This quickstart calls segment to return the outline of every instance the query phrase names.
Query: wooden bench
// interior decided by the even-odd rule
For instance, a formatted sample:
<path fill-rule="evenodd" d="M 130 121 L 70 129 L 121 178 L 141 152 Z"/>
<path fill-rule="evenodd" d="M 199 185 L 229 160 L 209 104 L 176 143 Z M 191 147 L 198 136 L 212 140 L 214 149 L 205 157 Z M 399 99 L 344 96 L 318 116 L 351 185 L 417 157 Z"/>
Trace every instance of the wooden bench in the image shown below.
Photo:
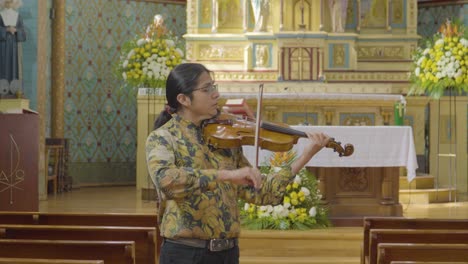
<path fill-rule="evenodd" d="M 156 238 L 156 253 L 158 259 L 162 240 L 157 225 L 157 214 L 135 214 L 113 213 L 56 213 L 34 212 L 0 212 L 0 224 L 10 224 L 33 225 L 70 225 L 101 226 L 124 226 L 147 227 L 157 227 Z"/>
<path fill-rule="evenodd" d="M 363 221 L 364 232 L 363 245 L 361 257 L 361 263 L 369 263 L 365 261 L 369 258 L 370 236 L 370 230 L 373 229 L 468 229 L 468 219 L 428 219 L 416 218 L 394 217 L 365 217 Z"/>
<path fill-rule="evenodd" d="M 449 261 L 453 262 L 466 261 L 468 258 L 468 244 L 419 244 L 397 243 L 382 243 L 378 245 L 378 264 L 391 264 L 392 261 L 420 261 L 445 262 Z"/>
<path fill-rule="evenodd" d="M 94 226 L 72 226 L 34 225 L 0 225 L 0 239 L 22 239 L 57 240 L 70 240 L 103 241 L 135 241 L 135 258 L 137 264 L 141 263 L 143 264 L 156 263 L 157 258 L 156 253 L 156 227 L 116 227 Z"/>
<path fill-rule="evenodd" d="M 431 243 L 435 244 L 439 243 L 450 244 L 462 244 L 468 242 L 468 230 L 445 230 L 409 229 L 371 229 L 370 234 L 369 263 L 373 264 L 377 263 L 378 253 L 378 245 L 381 243 Z"/>
<path fill-rule="evenodd" d="M 0 264 L 104 264 L 104 261 L 100 260 L 77 260 L 55 259 L 42 259 L 22 258 L 0 258 Z"/>
<path fill-rule="evenodd" d="M 10 239 L 0 239 L 0 257 L 7 258 L 34 258 L 57 259 L 97 260 L 102 260 L 106 263 L 119 264 L 135 264 L 135 243 L 132 241 L 83 241 L 61 240 L 34 240 L 26 239 L 22 240 Z"/>
<path fill-rule="evenodd" d="M 102 226 L 128 226 L 151 227 L 157 227 L 157 214 L 134 214 L 112 213 L 105 213 L 101 214 L 97 213 L 54 213 L 32 212 L 0 212 L 0 224 L 29 224 L 52 225 L 79 225 Z"/>
<path fill-rule="evenodd" d="M 458 262 L 449 261 L 451 262 L 439 261 L 435 262 L 431 261 L 392 261 L 391 264 L 468 264 L 468 262 Z"/>

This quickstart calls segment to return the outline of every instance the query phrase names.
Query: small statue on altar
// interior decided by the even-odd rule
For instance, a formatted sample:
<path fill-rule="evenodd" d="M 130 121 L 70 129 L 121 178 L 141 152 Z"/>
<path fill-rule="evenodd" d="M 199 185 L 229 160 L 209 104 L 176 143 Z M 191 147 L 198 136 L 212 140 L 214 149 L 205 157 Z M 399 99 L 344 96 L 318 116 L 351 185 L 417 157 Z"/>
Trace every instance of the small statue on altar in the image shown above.
<path fill-rule="evenodd" d="M 332 32 L 339 33 L 341 33 L 345 31 L 344 29 L 346 20 L 346 16 L 347 10 L 348 0 L 329 0 L 329 4 L 331 16 L 332 28 Z"/>
<path fill-rule="evenodd" d="M 257 32 L 263 32 L 267 31 L 267 27 L 270 11 L 270 0 L 252 0 L 251 3 L 253 10 L 255 21 L 255 27 L 254 31 Z"/>
<path fill-rule="evenodd" d="M 22 0 L 0 0 L 0 6 L 2 9 L 0 12 L 0 80 L 5 80 L 9 83 L 14 83 L 17 84 L 21 78 L 21 64 L 22 66 L 21 56 L 22 52 L 20 42 L 24 42 L 26 40 L 26 36 L 21 15 L 16 11 L 22 4 Z M 11 84 L 10 85 L 10 93 L 17 92 L 11 90 Z"/>
<path fill-rule="evenodd" d="M 167 29 L 164 24 L 164 18 L 160 15 L 159 14 L 154 16 L 153 23 L 149 25 L 146 29 L 145 39 L 148 41 L 148 40 L 152 40 L 158 38 L 167 33 Z"/>
<path fill-rule="evenodd" d="M 257 45 L 256 48 L 255 52 L 256 58 L 256 67 L 266 67 L 268 66 L 269 56 L 269 50 L 267 45 Z"/>

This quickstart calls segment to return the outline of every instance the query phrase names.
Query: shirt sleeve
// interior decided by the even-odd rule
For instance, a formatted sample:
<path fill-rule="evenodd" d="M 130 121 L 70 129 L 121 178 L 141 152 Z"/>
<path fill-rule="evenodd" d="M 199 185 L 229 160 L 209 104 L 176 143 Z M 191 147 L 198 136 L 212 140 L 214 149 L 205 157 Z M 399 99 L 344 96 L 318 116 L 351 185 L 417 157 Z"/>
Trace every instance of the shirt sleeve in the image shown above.
<path fill-rule="evenodd" d="M 245 186 L 239 187 L 238 192 L 239 197 L 243 199 L 247 202 L 252 203 L 259 205 L 269 205 L 267 204 L 275 205 L 280 204 L 283 200 L 284 195 L 286 190 L 286 186 L 294 180 L 294 175 L 292 175 L 290 166 L 286 166 L 282 167 L 276 167 L 269 171 L 271 172 L 263 176 L 262 187 L 258 190 L 251 186 Z M 241 153 L 242 157 L 240 160 L 239 167 L 251 166 L 246 157 Z"/>
<path fill-rule="evenodd" d="M 199 194 L 216 187 L 217 169 L 196 169 L 192 167 L 185 167 L 177 166 L 175 158 L 175 154 L 177 150 L 174 138 L 170 133 L 164 130 L 156 130 L 151 133 L 147 139 L 146 144 L 146 155 L 148 171 L 155 186 L 161 192 L 165 199 L 175 200 L 182 199 L 190 195 Z"/>

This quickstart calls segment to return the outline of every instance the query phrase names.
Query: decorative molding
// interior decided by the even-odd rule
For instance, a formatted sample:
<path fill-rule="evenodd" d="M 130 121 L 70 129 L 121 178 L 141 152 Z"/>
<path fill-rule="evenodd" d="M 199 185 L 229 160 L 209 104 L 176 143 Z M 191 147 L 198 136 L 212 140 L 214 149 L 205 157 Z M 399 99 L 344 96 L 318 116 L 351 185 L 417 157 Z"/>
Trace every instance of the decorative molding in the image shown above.
<path fill-rule="evenodd" d="M 366 59 L 367 60 L 375 60 L 390 59 L 395 60 L 405 59 L 404 53 L 405 49 L 405 46 L 368 46 L 362 47 L 362 46 L 357 48 L 357 54 L 358 60 Z"/>
<path fill-rule="evenodd" d="M 132 1 L 139 2 L 150 2 L 154 3 L 171 4 L 187 4 L 187 0 L 134 0 Z"/>
<path fill-rule="evenodd" d="M 339 184 L 340 191 L 347 192 L 363 192 L 369 188 L 369 181 L 366 168 L 340 168 Z"/>
<path fill-rule="evenodd" d="M 259 81 L 257 80 L 264 81 L 277 81 L 277 73 L 276 71 L 272 71 L 250 72 L 221 72 L 217 71 L 216 73 L 215 71 L 215 79 L 218 81 L 230 81 L 234 80 L 239 81 Z"/>
<path fill-rule="evenodd" d="M 328 71 L 324 72 L 327 82 L 355 82 L 359 81 L 368 82 L 405 82 L 405 83 L 409 82 L 409 72 L 355 72 L 333 71 L 334 72 Z"/>
<path fill-rule="evenodd" d="M 244 46 L 240 46 L 234 45 L 230 46 L 226 45 L 221 45 L 209 44 L 207 45 L 199 45 L 199 52 L 198 57 L 200 60 L 215 61 L 226 61 L 224 60 L 233 61 L 243 61 L 244 57 Z"/>

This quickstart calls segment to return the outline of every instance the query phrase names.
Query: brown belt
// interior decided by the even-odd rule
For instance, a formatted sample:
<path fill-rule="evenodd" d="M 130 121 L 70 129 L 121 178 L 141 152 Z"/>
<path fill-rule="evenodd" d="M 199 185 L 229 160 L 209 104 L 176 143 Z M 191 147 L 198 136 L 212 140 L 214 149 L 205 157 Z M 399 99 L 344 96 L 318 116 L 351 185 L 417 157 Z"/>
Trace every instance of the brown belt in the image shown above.
<path fill-rule="evenodd" d="M 238 246 L 238 240 L 237 238 L 225 239 L 217 239 L 205 240 L 193 238 L 178 238 L 176 239 L 164 238 L 164 240 L 171 243 L 180 244 L 193 247 L 200 248 L 205 248 L 211 251 L 221 251 L 233 248 L 233 247 Z"/>

